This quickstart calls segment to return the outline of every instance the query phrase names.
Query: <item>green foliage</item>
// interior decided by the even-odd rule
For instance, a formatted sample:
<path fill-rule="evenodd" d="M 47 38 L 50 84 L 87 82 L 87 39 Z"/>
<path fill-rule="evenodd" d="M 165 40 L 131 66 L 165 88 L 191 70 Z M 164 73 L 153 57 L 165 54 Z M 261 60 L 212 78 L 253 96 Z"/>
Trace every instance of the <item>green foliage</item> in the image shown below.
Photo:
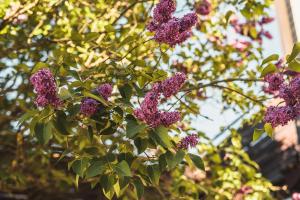
<path fill-rule="evenodd" d="M 273 129 L 271 124 L 267 123 L 264 125 L 264 129 L 265 131 L 268 135 L 268 136 L 272 138 L 273 136 Z"/>
<path fill-rule="evenodd" d="M 270 199 L 271 184 L 261 177 L 256 166 L 243 150 L 238 136 L 232 137 L 230 142 L 215 145 L 200 131 L 191 125 L 194 117 L 202 117 L 201 112 L 202 102 L 216 101 L 221 102 L 224 110 L 231 109 L 237 112 L 245 112 L 251 109 L 262 110 L 264 97 L 253 91 L 260 86 L 259 71 L 263 76 L 274 71 L 274 64 L 270 63 L 278 58 L 276 54 L 262 61 L 262 47 L 250 46 L 247 51 L 240 51 L 230 44 L 226 44 L 230 18 L 233 14 L 242 15 L 247 19 L 258 20 L 265 14 L 272 1 L 212 1 L 214 19 L 198 17 L 202 20 L 193 30 L 195 34 L 187 42 L 174 48 L 156 42 L 146 28 L 156 1 L 120 0 L 49 0 L 13 1 L 8 0 L 0 3 L 0 133 L 1 137 L 0 150 L 0 189 L 9 192 L 28 192 L 30 197 L 38 190 L 44 199 L 66 199 L 80 193 L 82 187 L 84 195 L 95 192 L 80 186 L 91 185 L 103 199 L 160 199 L 198 199 L 203 194 L 209 199 L 232 199 L 235 192 L 243 185 L 249 185 L 254 188 L 253 199 Z M 153 83 L 161 81 L 180 70 L 188 74 L 188 80 L 177 96 L 162 104 L 162 109 L 179 110 L 182 116 L 181 122 L 172 126 L 152 128 L 134 118 L 133 113 Z M 36 95 L 29 81 L 29 77 L 41 68 L 49 68 L 53 73 L 58 86 L 58 94 L 64 105 L 58 108 L 37 108 L 34 102 Z M 201 143 L 191 151 L 177 149 L 177 143 L 185 134 L 199 133 Z M 98 112 L 91 117 L 85 117 L 80 112 L 80 102 L 85 96 L 97 100 L 100 104 Z M 101 83 L 111 83 L 114 87 L 112 97 L 107 101 L 93 91 Z M 299 54 L 298 43 L 288 58 L 290 69 L 298 71 L 295 57 Z M 196 181 L 185 173 L 187 169 L 195 170 L 207 177 Z M 20 6 L 16 13 L 10 16 L 6 16 L 14 2 Z M 192 10 L 195 1 L 188 0 L 182 3 Z M 18 15 L 24 15 L 28 17 L 24 22 L 16 21 Z M 253 27 L 248 30 L 252 36 L 257 36 L 257 30 Z M 250 121 L 261 122 L 261 112 Z M 255 140 L 261 135 L 255 132 Z M 223 10 L 229 5 L 231 11 Z M 270 134 L 269 126 L 264 129 Z M 215 42 L 210 38 L 219 38 Z M 179 66 L 172 61 L 179 61 Z"/>
<path fill-rule="evenodd" d="M 262 135 L 265 131 L 260 129 L 255 129 L 253 135 L 253 141 L 257 141 Z"/>

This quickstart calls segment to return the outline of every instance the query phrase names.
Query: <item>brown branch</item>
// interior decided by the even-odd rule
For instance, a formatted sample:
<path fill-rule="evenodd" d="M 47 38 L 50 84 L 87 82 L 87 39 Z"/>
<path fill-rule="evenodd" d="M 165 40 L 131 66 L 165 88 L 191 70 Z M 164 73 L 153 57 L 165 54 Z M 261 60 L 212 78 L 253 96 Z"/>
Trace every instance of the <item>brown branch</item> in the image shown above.
<path fill-rule="evenodd" d="M 145 2 L 149 1 L 153 1 L 151 0 L 144 0 L 142 1 L 137 1 L 131 4 L 121 12 L 121 14 L 113 21 L 112 25 L 114 25 L 117 21 L 123 17 L 123 15 L 125 15 L 127 11 L 134 7 L 136 4 Z"/>
<path fill-rule="evenodd" d="M 198 89 L 207 87 L 215 85 L 218 83 L 234 82 L 238 81 L 243 82 L 261 82 L 264 80 L 260 79 L 251 79 L 235 78 L 229 78 L 231 79 L 227 79 L 221 80 L 213 81 L 207 84 L 200 84 L 196 86 L 183 90 L 183 91 L 187 91 L 196 90 Z"/>
<path fill-rule="evenodd" d="M 264 104 L 260 101 L 249 96 L 248 96 L 241 92 L 237 90 L 227 87 L 219 85 L 212 85 L 210 86 L 214 87 L 227 90 L 234 92 L 248 99 L 261 105 L 262 105 Z"/>

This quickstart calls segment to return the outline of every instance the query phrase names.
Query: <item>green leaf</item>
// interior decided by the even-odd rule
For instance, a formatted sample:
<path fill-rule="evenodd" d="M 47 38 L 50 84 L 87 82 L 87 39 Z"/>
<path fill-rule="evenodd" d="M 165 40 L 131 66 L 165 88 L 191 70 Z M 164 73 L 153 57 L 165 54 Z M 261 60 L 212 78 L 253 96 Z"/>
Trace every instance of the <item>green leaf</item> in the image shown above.
<path fill-rule="evenodd" d="M 57 111 L 56 113 L 56 117 L 53 122 L 55 128 L 60 134 L 65 135 L 70 135 L 71 133 L 69 123 L 67 120 L 67 118 L 66 114 L 62 111 Z"/>
<path fill-rule="evenodd" d="M 118 181 L 113 185 L 114 191 L 116 194 L 117 198 L 119 198 L 121 194 L 121 191 L 119 181 Z"/>
<path fill-rule="evenodd" d="M 230 10 L 230 11 L 227 12 L 225 16 L 225 21 L 226 19 L 225 23 L 227 24 L 225 24 L 227 27 L 230 20 L 230 18 L 234 13 L 234 12 Z"/>
<path fill-rule="evenodd" d="M 123 98 L 124 98 L 126 102 L 130 102 L 130 98 L 131 98 L 133 92 L 132 91 L 132 87 L 128 84 L 126 84 L 120 87 L 119 88 L 120 93 Z"/>
<path fill-rule="evenodd" d="M 138 137 L 138 139 L 137 137 L 134 141 L 134 143 L 137 148 L 139 154 L 145 151 L 148 145 L 148 140 L 143 138 Z"/>
<path fill-rule="evenodd" d="M 24 123 L 24 122 L 32 117 L 32 113 L 27 112 L 19 118 L 17 125 L 18 127 Z"/>
<path fill-rule="evenodd" d="M 64 88 L 60 88 L 59 93 L 59 98 L 63 100 L 65 100 L 71 98 L 72 96 L 68 89 L 63 87 Z"/>
<path fill-rule="evenodd" d="M 127 119 L 129 120 L 125 120 L 127 121 L 126 130 L 126 135 L 128 138 L 132 138 L 136 136 L 139 133 L 145 130 L 146 126 L 147 125 L 141 124 L 140 124 L 135 120 L 131 119 Z"/>
<path fill-rule="evenodd" d="M 83 159 L 76 160 L 73 162 L 71 167 L 74 173 L 75 173 L 81 177 L 83 177 L 83 175 L 88 165 L 88 160 L 89 162 L 88 158 L 81 158 Z"/>
<path fill-rule="evenodd" d="M 135 179 L 133 182 L 137 195 L 138 199 L 141 199 L 144 193 L 144 186 L 141 180 L 139 179 Z"/>
<path fill-rule="evenodd" d="M 133 42 L 136 38 L 137 37 L 135 37 L 131 35 L 125 38 L 125 39 L 121 41 L 119 45 L 122 46 L 129 43 Z"/>
<path fill-rule="evenodd" d="M 151 134 L 151 136 L 153 136 L 156 141 L 161 145 L 166 148 L 168 148 L 172 147 L 171 138 L 168 134 L 168 130 L 167 128 L 163 126 L 161 126 L 157 127 L 154 131 L 154 134 Z"/>
<path fill-rule="evenodd" d="M 96 161 L 92 162 L 90 166 L 87 168 L 86 173 L 86 178 L 90 178 L 101 174 L 105 171 L 106 167 L 105 162 L 101 161 Z"/>
<path fill-rule="evenodd" d="M 250 34 L 252 38 L 257 38 L 257 32 L 256 27 L 251 26 L 249 30 Z"/>
<path fill-rule="evenodd" d="M 36 64 L 33 68 L 32 73 L 34 73 L 43 68 L 48 68 L 49 67 L 47 63 L 39 62 L 37 63 Z"/>
<path fill-rule="evenodd" d="M 133 154 L 131 152 L 127 152 L 125 153 L 120 153 L 118 156 L 118 160 L 120 161 L 125 160 L 130 167 L 132 163 L 134 159 L 134 158 Z"/>
<path fill-rule="evenodd" d="M 84 96 L 92 98 L 102 103 L 104 106 L 108 106 L 108 103 L 100 96 L 98 96 L 86 91 L 83 91 L 83 94 Z"/>
<path fill-rule="evenodd" d="M 181 163 L 185 155 L 185 152 L 182 150 L 178 150 L 176 153 L 174 160 L 175 164 L 175 166 L 176 166 Z"/>
<path fill-rule="evenodd" d="M 114 168 L 116 172 L 119 176 L 127 176 L 131 177 L 132 176 L 131 171 L 128 164 L 125 160 L 121 161 L 120 163 L 116 164 Z"/>
<path fill-rule="evenodd" d="M 114 195 L 115 191 L 114 190 L 114 186 L 116 182 L 116 180 L 114 176 L 110 175 L 105 175 L 101 176 L 100 180 L 100 184 L 102 188 L 103 193 L 108 199 L 112 199 Z"/>
<path fill-rule="evenodd" d="M 149 177 L 152 183 L 152 184 L 157 185 L 159 184 L 160 172 L 158 165 L 150 165 L 152 166 L 148 166 L 147 169 Z"/>
<path fill-rule="evenodd" d="M 78 190 L 79 180 L 79 175 L 76 175 L 75 180 L 75 186 Z"/>
<path fill-rule="evenodd" d="M 273 64 L 271 63 L 269 64 L 262 70 L 261 77 L 263 77 L 267 75 L 268 74 L 275 72 L 277 69 L 277 67 Z"/>
<path fill-rule="evenodd" d="M 110 25 L 107 25 L 104 27 L 107 32 L 115 32 L 115 30 L 114 26 L 113 26 L 109 24 Z"/>
<path fill-rule="evenodd" d="M 47 144 L 52 137 L 52 125 L 50 122 L 46 124 L 42 123 L 38 123 L 36 124 L 34 129 L 35 133 L 36 136 L 40 144 Z"/>
<path fill-rule="evenodd" d="M 179 150 L 175 155 L 169 151 L 168 150 L 165 154 L 165 158 L 168 166 L 170 170 L 171 170 L 177 166 L 183 159 L 185 155 L 185 152 L 183 150 Z"/>
<path fill-rule="evenodd" d="M 69 114 L 70 117 L 74 117 L 78 112 L 79 114 L 80 108 L 80 104 L 76 104 L 74 105 L 70 105 L 67 110 Z"/>
<path fill-rule="evenodd" d="M 160 171 L 165 171 L 167 168 L 167 164 L 168 166 L 166 159 L 167 161 L 166 154 L 163 154 L 159 156 L 159 161 L 158 159 L 159 163 L 159 167 Z"/>
<path fill-rule="evenodd" d="M 295 44 L 294 45 L 292 51 L 292 53 L 288 56 L 287 61 L 287 63 L 289 63 L 295 59 L 298 55 L 300 52 L 300 42 L 299 42 Z"/>
<path fill-rule="evenodd" d="M 263 66 L 263 65 L 272 61 L 277 60 L 279 59 L 279 55 L 275 54 L 273 54 L 269 56 L 263 60 L 261 66 Z"/>
<path fill-rule="evenodd" d="M 266 123 L 264 126 L 264 129 L 268 136 L 272 138 L 273 136 L 273 128 L 271 124 L 270 123 Z"/>
<path fill-rule="evenodd" d="M 94 136 L 93 131 L 93 130 L 92 126 L 88 126 L 88 138 L 91 143 L 92 143 L 93 139 L 93 134 Z"/>
<path fill-rule="evenodd" d="M 114 121 L 110 120 L 109 120 L 105 126 L 105 128 L 104 128 L 100 131 L 99 132 L 100 135 L 110 135 L 114 133 L 115 133 L 116 129 L 116 123 Z"/>
<path fill-rule="evenodd" d="M 188 154 L 191 159 L 197 168 L 202 169 L 200 170 L 205 170 L 204 164 L 200 156 L 193 154 L 190 153 Z"/>
<path fill-rule="evenodd" d="M 260 129 L 255 129 L 253 135 L 253 141 L 257 141 L 262 135 L 264 132 L 264 130 Z"/>
<path fill-rule="evenodd" d="M 233 146 L 240 149 L 242 145 L 241 146 L 241 141 L 239 137 L 235 136 L 234 136 L 231 138 L 231 142 Z"/>
<path fill-rule="evenodd" d="M 173 169 L 174 168 L 174 164 L 173 159 L 175 156 L 169 151 L 168 150 L 165 154 L 165 158 L 168 166 L 170 168 L 168 169 Z"/>
<path fill-rule="evenodd" d="M 85 37 L 85 41 L 90 41 L 94 40 L 98 38 L 100 34 L 96 32 L 90 32 L 86 34 Z"/>
<path fill-rule="evenodd" d="M 294 60 L 288 64 L 288 69 L 292 71 L 294 71 L 300 73 L 300 64 L 297 60 L 296 58 L 295 60 Z"/>

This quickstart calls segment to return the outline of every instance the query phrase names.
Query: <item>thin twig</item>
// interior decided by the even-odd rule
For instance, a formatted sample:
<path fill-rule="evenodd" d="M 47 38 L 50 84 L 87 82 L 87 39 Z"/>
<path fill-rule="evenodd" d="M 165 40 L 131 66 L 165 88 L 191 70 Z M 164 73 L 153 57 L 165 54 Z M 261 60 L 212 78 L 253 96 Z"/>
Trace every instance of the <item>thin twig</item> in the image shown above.
<path fill-rule="evenodd" d="M 241 81 L 242 82 L 260 82 L 264 80 L 258 79 L 251 79 L 235 78 L 229 78 L 231 79 L 227 79 L 221 80 L 213 81 L 207 84 L 200 84 L 196 86 L 183 90 L 183 91 L 187 91 L 196 90 L 198 89 L 207 87 L 212 86 L 218 83 L 229 82 Z"/>
<path fill-rule="evenodd" d="M 227 87 L 219 85 L 210 85 L 213 87 L 224 89 L 234 92 L 248 99 L 253 101 L 254 102 L 258 103 L 258 104 L 262 105 L 264 104 L 260 101 L 249 96 L 248 96 L 241 92 L 237 90 Z"/>

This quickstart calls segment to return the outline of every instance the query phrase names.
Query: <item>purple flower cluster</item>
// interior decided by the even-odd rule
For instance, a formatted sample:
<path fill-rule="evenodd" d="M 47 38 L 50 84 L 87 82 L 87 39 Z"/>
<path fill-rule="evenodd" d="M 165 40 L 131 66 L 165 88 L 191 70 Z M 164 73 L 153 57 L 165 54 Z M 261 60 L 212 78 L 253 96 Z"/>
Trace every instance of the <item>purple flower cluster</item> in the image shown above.
<path fill-rule="evenodd" d="M 176 9 L 176 5 L 174 0 L 161 0 L 156 6 L 154 10 L 153 19 L 148 25 L 148 30 L 155 33 L 154 39 L 160 43 L 165 43 L 171 45 L 169 46 L 174 46 L 183 42 L 192 35 L 191 29 L 197 22 L 198 18 L 196 13 L 191 13 L 187 14 L 181 18 L 177 18 L 172 16 Z"/>
<path fill-rule="evenodd" d="M 292 198 L 292 200 L 300 200 L 300 193 L 293 193 Z"/>
<path fill-rule="evenodd" d="M 80 107 L 80 112 L 86 116 L 90 117 L 91 116 L 97 112 L 98 108 L 100 103 L 96 100 L 91 98 L 86 98 L 82 99 Z M 97 88 L 96 89 L 97 93 L 103 97 L 106 101 L 111 96 L 112 92 L 112 85 L 111 85 L 107 83 L 101 85 Z"/>
<path fill-rule="evenodd" d="M 274 21 L 274 18 L 272 17 L 263 17 L 260 22 L 262 24 L 268 24 Z"/>
<path fill-rule="evenodd" d="M 279 97 L 281 98 L 285 101 L 287 105 L 294 105 L 297 101 L 294 96 L 290 86 L 285 84 L 282 84 L 279 90 Z"/>
<path fill-rule="evenodd" d="M 30 77 L 30 81 L 31 83 L 34 87 L 34 89 L 38 95 L 35 101 L 36 106 L 44 107 L 48 105 L 53 105 L 51 106 L 57 107 L 61 105 L 62 101 L 58 98 L 57 93 L 57 88 L 55 80 L 53 75 L 49 69 L 41 69 L 35 73 Z"/>
<path fill-rule="evenodd" d="M 295 112 L 293 107 L 291 106 L 282 106 L 274 107 L 276 106 L 271 106 L 267 108 L 267 111 L 264 120 L 272 125 L 272 127 L 275 127 L 279 125 L 286 125 L 289 121 L 294 119 L 296 116 L 296 112 Z"/>
<path fill-rule="evenodd" d="M 284 83 L 284 79 L 282 74 L 278 73 L 274 73 L 276 74 L 267 74 L 269 75 L 265 76 L 264 81 L 268 83 L 268 85 L 267 89 L 268 91 L 273 92 L 279 90 L 281 85 Z"/>
<path fill-rule="evenodd" d="M 167 79 L 161 83 L 161 88 L 163 95 L 167 98 L 177 93 L 184 83 L 186 79 L 186 75 L 183 73 L 177 73 L 172 77 Z"/>
<path fill-rule="evenodd" d="M 250 186 L 243 186 L 237 191 L 237 195 L 238 194 L 246 195 L 249 194 L 253 192 L 253 188 Z"/>
<path fill-rule="evenodd" d="M 152 88 L 152 90 L 146 93 L 144 100 L 141 104 L 141 106 L 140 108 L 135 110 L 134 113 L 134 114 L 139 120 L 143 121 L 147 124 L 152 127 L 156 127 L 161 124 L 160 117 L 160 113 L 158 109 L 158 106 L 160 93 L 156 90 Z"/>
<path fill-rule="evenodd" d="M 300 77 L 296 77 L 292 79 L 290 83 L 290 90 L 292 91 L 293 95 L 296 99 L 300 100 Z"/>
<path fill-rule="evenodd" d="M 109 100 L 107 99 L 111 96 L 113 88 L 111 87 L 113 86 L 107 83 L 106 83 L 101 85 L 96 89 L 98 93 L 98 94 L 102 96 L 105 100 Z"/>
<path fill-rule="evenodd" d="M 181 149 L 185 149 L 187 150 L 190 146 L 190 148 L 194 147 L 198 144 L 199 140 L 198 142 L 199 139 L 197 135 L 198 134 L 192 134 L 190 135 L 185 137 L 181 139 L 181 140 L 177 145 L 178 148 Z"/>
<path fill-rule="evenodd" d="M 160 125 L 169 126 L 175 123 L 180 120 L 180 113 L 175 111 L 176 112 L 163 112 L 158 109 L 158 106 L 160 102 L 160 97 L 162 93 L 167 99 L 172 95 L 176 94 L 182 86 L 186 79 L 186 76 L 182 73 L 177 73 L 172 77 L 161 82 L 154 84 L 151 90 L 147 92 L 143 101 L 139 109 L 135 109 L 134 114 L 137 118 L 147 124 L 151 127 L 156 127 Z"/>
<path fill-rule="evenodd" d="M 282 58 L 280 58 L 275 64 L 275 65 L 278 69 L 283 68 L 283 62 L 284 62 Z"/>
<path fill-rule="evenodd" d="M 272 74 L 268 75 L 265 79 L 265 81 L 269 83 L 269 88 L 268 86 L 267 90 L 274 93 L 278 92 L 278 96 L 284 100 L 285 104 L 284 106 L 272 106 L 267 109 L 264 121 L 271 124 L 274 128 L 275 127 L 279 125 L 285 125 L 290 121 L 295 119 L 300 113 L 300 77 L 294 77 L 288 84 L 284 83 L 284 80 L 282 74 L 277 73 L 279 74 Z"/>
<path fill-rule="evenodd" d="M 97 111 L 99 103 L 95 100 L 91 98 L 84 98 L 81 102 L 80 108 L 80 112 L 86 116 L 91 116 Z"/>
<path fill-rule="evenodd" d="M 180 113 L 177 111 L 173 111 L 175 112 L 162 112 L 160 115 L 160 119 L 161 123 L 165 126 L 169 126 L 175 123 L 181 119 Z"/>
<path fill-rule="evenodd" d="M 176 2 L 175 4 L 174 0 L 161 0 L 156 6 L 153 12 L 153 17 L 155 20 L 154 22 L 158 25 L 160 25 L 166 22 L 172 18 L 172 14 L 175 12 L 176 8 Z"/>
<path fill-rule="evenodd" d="M 264 26 L 269 23 L 271 23 L 274 19 L 275 18 L 265 17 L 264 17 L 260 20 L 251 20 L 244 22 L 239 22 L 238 18 L 236 17 L 234 17 L 230 22 L 231 26 L 234 28 L 235 32 L 241 35 L 249 37 L 249 39 L 262 43 L 263 38 L 271 39 L 273 38 L 272 34 L 268 31 L 266 31 Z M 245 29 L 248 30 L 249 28 L 249 27 L 253 28 L 257 30 L 257 34 L 252 34 L 251 31 L 245 31 Z"/>
<path fill-rule="evenodd" d="M 209 14 L 211 11 L 211 3 L 207 0 L 202 0 L 200 3 L 196 4 L 196 12 L 201 15 L 209 15 Z"/>

